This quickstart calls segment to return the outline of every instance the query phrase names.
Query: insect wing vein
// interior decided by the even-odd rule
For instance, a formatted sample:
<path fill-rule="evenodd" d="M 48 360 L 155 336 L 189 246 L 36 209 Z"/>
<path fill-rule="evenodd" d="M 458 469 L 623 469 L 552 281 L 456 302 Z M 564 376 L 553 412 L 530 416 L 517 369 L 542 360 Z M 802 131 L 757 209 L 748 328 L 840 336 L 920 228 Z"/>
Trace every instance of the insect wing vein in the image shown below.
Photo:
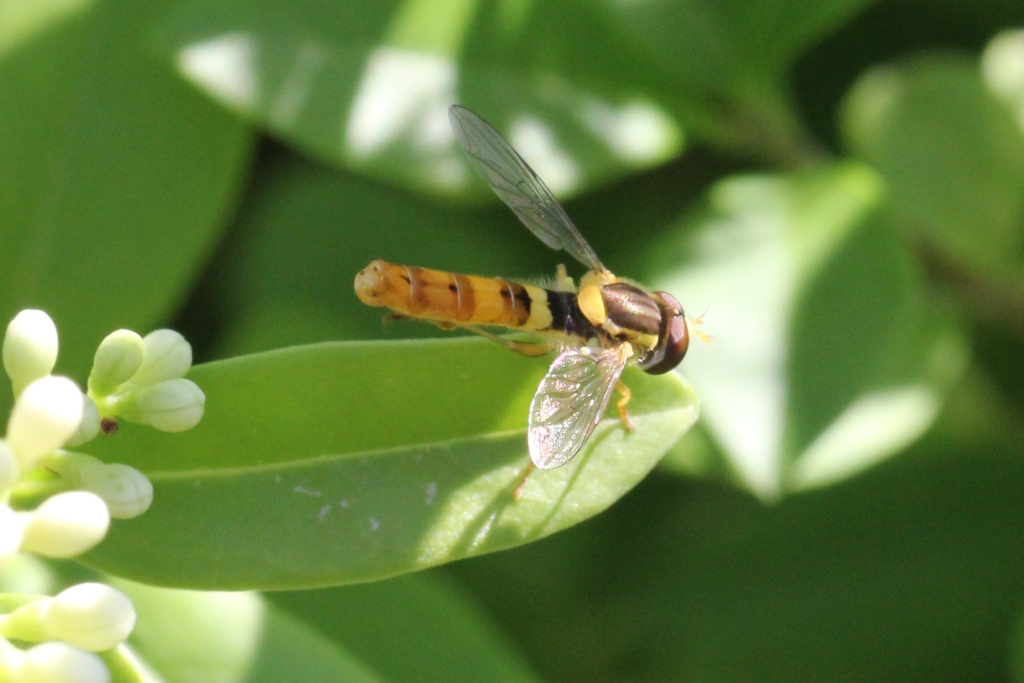
<path fill-rule="evenodd" d="M 606 410 L 617 381 L 625 367 L 627 356 L 618 349 L 597 349 L 583 347 L 565 350 L 556 357 L 539 386 L 530 407 L 528 442 L 531 459 L 539 469 L 552 469 L 564 464 L 576 455 L 589 438 Z"/>
<path fill-rule="evenodd" d="M 450 123 L 458 141 L 471 164 L 492 189 L 539 239 L 553 249 L 564 249 L 588 268 L 605 270 L 596 254 L 542 180 L 502 136 L 480 116 L 461 106 L 454 105 L 449 108 Z"/>

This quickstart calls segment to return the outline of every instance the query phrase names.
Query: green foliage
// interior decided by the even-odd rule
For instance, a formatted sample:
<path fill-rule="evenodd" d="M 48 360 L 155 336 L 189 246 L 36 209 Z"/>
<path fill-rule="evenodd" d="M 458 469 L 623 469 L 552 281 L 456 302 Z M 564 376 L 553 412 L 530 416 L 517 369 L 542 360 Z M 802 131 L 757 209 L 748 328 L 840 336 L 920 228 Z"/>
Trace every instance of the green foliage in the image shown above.
<path fill-rule="evenodd" d="M 59 370 L 84 383 L 96 344 L 112 329 L 175 326 L 192 341 L 201 362 L 188 376 L 207 392 L 206 416 L 194 431 L 171 435 L 129 425 L 89 447 L 90 455 L 140 468 L 154 482 L 154 506 L 138 519 L 114 521 L 109 538 L 84 558 L 89 568 L 114 574 L 140 614 L 130 651 L 104 654 L 119 680 L 147 680 L 137 656 L 166 680 L 477 680 L 706 681 L 1021 680 L 1021 426 L 1024 388 L 1024 35 L 1015 3 L 648 1 L 215 1 L 0 0 L 0 319 L 32 306 L 48 310 L 61 330 Z M 548 277 L 563 258 L 533 239 L 470 172 L 448 128 L 446 108 L 458 101 L 493 121 L 549 183 L 611 270 L 676 295 L 713 341 L 694 341 L 678 373 L 657 379 L 629 370 L 635 432 L 606 419 L 583 454 L 563 469 L 529 474 L 522 501 L 511 498 L 524 466 L 526 408 L 548 360 L 520 357 L 484 340 L 430 340 L 442 331 L 410 322 L 386 323 L 352 295 L 352 276 L 371 259 L 521 279 Z M 7 600 L 44 592 L 42 569 L 3 568 Z M 260 596 L 166 589 L 303 589 Z"/>
<path fill-rule="evenodd" d="M 200 366 L 190 375 L 206 389 L 208 409 L 200 426 L 184 434 L 162 435 L 153 429 L 106 441 L 97 452 L 104 460 L 129 463 L 148 473 L 154 484 L 154 506 L 134 524 L 118 526 L 85 560 L 96 567 L 148 583 L 194 588 L 301 588 L 378 579 L 536 540 L 599 513 L 641 480 L 696 419 L 695 396 L 676 374 L 650 380 L 633 371 L 625 378 L 635 387 L 631 410 L 637 425 L 628 435 L 617 422 L 606 422 L 572 463 L 553 472 L 532 472 L 518 501 L 512 497 L 528 459 L 522 422 L 544 365 L 514 356 L 491 342 L 474 340 L 329 344 L 241 357 Z"/>

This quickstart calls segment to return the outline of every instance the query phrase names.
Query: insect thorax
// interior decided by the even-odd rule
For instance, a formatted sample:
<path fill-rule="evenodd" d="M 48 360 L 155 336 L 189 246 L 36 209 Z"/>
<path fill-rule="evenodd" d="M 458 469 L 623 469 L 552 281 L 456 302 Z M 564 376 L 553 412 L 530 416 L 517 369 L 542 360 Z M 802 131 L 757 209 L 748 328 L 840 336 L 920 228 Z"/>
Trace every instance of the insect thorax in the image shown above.
<path fill-rule="evenodd" d="M 598 328 L 611 340 L 633 344 L 639 353 L 654 348 L 657 344 L 662 323 L 662 313 L 658 304 L 648 293 L 633 285 L 622 282 L 584 286 L 578 294 L 577 300 L 581 311 L 590 324 Z"/>
<path fill-rule="evenodd" d="M 581 310 L 575 292 L 558 291 L 547 289 L 547 304 L 552 317 L 551 329 L 563 333 L 567 336 L 587 341 L 604 336 L 602 330 L 590 322 Z"/>

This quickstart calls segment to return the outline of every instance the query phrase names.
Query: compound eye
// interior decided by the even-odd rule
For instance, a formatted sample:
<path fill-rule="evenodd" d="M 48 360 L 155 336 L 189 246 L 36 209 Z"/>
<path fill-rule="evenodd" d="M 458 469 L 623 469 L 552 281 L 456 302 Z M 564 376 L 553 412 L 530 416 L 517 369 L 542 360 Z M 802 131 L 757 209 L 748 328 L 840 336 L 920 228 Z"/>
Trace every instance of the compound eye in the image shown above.
<path fill-rule="evenodd" d="M 653 293 L 653 297 L 660 299 L 663 322 L 660 332 L 658 345 L 648 366 L 642 366 L 645 372 L 649 374 L 663 374 L 673 369 L 681 362 L 687 351 L 689 342 L 689 328 L 681 304 L 670 294 L 661 291 Z"/>
<path fill-rule="evenodd" d="M 666 337 L 663 348 L 664 354 L 658 362 L 644 369 L 649 374 L 663 374 L 675 368 L 682 360 L 687 352 L 689 341 L 689 332 L 685 317 L 682 313 L 672 316 L 666 327 L 664 333 Z"/>

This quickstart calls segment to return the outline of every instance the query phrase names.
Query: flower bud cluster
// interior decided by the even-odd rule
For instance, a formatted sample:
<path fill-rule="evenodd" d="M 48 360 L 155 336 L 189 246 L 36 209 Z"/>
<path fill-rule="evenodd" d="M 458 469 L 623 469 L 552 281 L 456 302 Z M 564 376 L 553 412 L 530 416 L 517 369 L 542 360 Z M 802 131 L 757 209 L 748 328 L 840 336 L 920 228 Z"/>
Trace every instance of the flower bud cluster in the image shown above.
<path fill-rule="evenodd" d="M 193 427 L 203 415 L 206 397 L 196 384 L 184 378 L 192 363 L 191 347 L 179 333 L 164 329 L 142 336 L 126 329 L 108 335 L 97 348 L 85 395 L 70 379 L 51 375 L 57 359 L 58 341 L 54 322 L 43 311 L 27 310 L 18 314 L 8 327 L 3 346 L 3 362 L 16 398 L 5 438 L 0 440 L 0 506 L 11 497 L 11 491 L 30 478 L 35 492 L 84 491 L 103 500 L 110 517 L 124 519 L 144 513 L 152 502 L 153 486 L 141 472 L 127 465 L 105 463 L 91 456 L 62 450 L 91 441 L 100 432 L 116 432 L 119 419 L 149 425 L 164 431 L 182 431 Z M 32 551 L 56 557 L 68 557 L 65 542 L 57 543 L 58 551 L 46 543 L 32 541 Z M 21 531 L 15 525 L 0 530 L 0 563 L 6 557 L 4 553 Z M 22 528 L 51 529 L 53 524 L 30 524 L 25 515 L 42 514 L 38 511 L 18 514 Z M 97 521 L 90 508 L 81 514 L 81 519 Z M 103 538 L 101 534 L 77 552 L 83 552 Z M 77 496 L 78 504 L 86 505 L 87 497 Z"/>
<path fill-rule="evenodd" d="M 97 350 L 88 383 L 88 396 L 96 405 L 101 422 L 103 418 L 120 417 L 130 422 L 146 424 L 162 431 L 178 432 L 190 429 L 198 423 L 204 412 L 205 396 L 196 384 L 184 378 L 192 363 L 191 345 L 174 330 L 160 329 L 142 337 L 128 330 L 119 330 L 107 336 Z"/>
<path fill-rule="evenodd" d="M 110 672 L 97 653 L 120 646 L 132 631 L 136 616 L 130 600 L 122 593 L 107 585 L 98 583 L 83 583 L 69 588 L 55 596 L 37 598 L 0 617 L 0 679 L 15 683 L 45 681 L 72 681 L 84 683 L 105 683 L 110 680 Z M 14 647 L 12 640 L 34 644 L 25 650 Z"/>
<path fill-rule="evenodd" d="M 182 431 L 193 427 L 203 415 L 205 395 L 194 383 L 184 378 L 192 363 L 191 347 L 179 333 L 162 329 L 143 337 L 126 329 L 112 333 L 98 346 L 85 395 L 71 379 L 53 375 L 58 349 L 56 326 L 45 312 L 30 309 L 19 313 L 7 328 L 2 351 L 3 366 L 11 381 L 15 401 L 0 446 L 0 567 L 17 552 L 29 552 L 52 558 L 71 558 L 85 553 L 105 537 L 112 518 L 131 518 L 143 513 L 152 504 L 153 485 L 141 472 L 127 465 L 103 462 L 93 456 L 64 449 L 91 441 L 100 431 L 115 432 L 118 419 L 150 425 L 164 431 Z M 103 584 L 81 584 L 52 597 L 37 598 L 0 617 L 0 681 L 109 681 L 111 672 L 96 654 L 120 645 L 131 631 L 135 617 L 131 604 L 123 594 Z M 43 500 L 30 510 L 23 500 Z"/>

